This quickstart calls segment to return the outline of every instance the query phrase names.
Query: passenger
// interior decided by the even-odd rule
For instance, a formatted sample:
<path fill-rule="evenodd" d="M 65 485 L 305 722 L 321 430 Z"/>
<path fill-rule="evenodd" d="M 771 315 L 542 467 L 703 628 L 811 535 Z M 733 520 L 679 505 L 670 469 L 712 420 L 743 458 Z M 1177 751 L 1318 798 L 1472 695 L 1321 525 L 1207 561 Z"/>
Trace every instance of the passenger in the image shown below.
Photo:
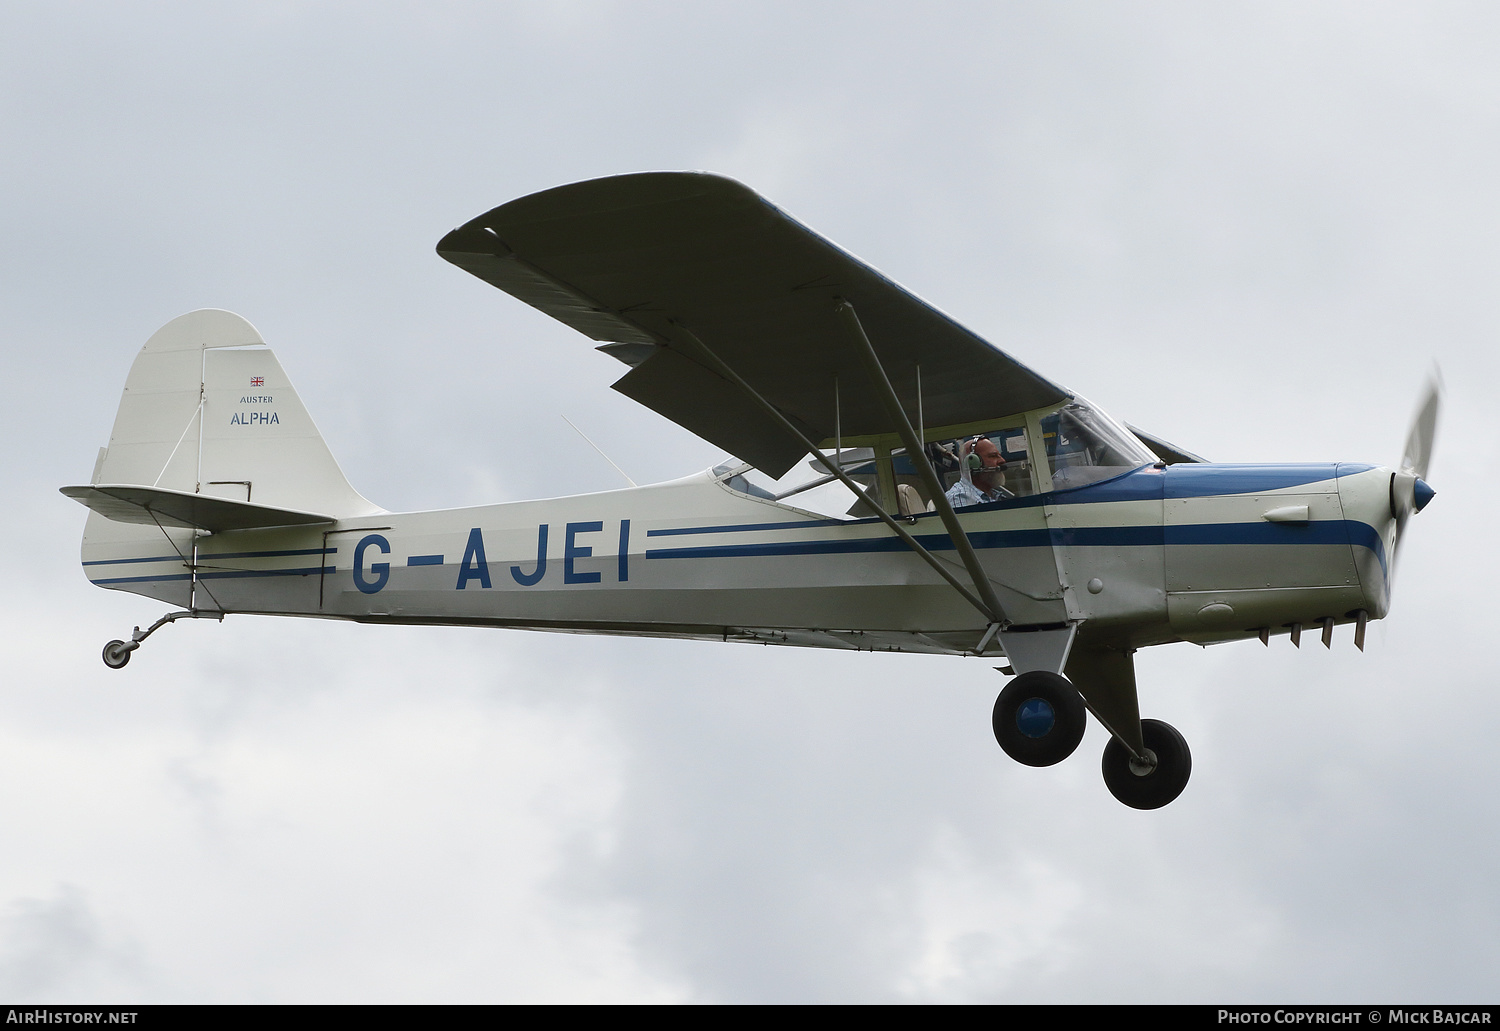
<path fill-rule="evenodd" d="M 954 509 L 1011 498 L 1015 495 L 1004 488 L 1006 463 L 995 443 L 987 437 L 980 436 L 963 444 L 960 477 L 945 494 Z"/>

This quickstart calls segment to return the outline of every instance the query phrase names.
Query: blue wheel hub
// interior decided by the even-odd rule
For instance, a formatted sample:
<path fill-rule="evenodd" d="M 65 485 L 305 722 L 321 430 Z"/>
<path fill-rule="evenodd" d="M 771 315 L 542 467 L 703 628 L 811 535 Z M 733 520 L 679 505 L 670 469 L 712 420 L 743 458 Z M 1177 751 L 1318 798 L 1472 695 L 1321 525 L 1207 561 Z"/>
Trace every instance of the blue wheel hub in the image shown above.
<path fill-rule="evenodd" d="M 1037 739 L 1042 738 L 1052 731 L 1056 724 L 1056 714 L 1052 705 L 1044 699 L 1034 696 L 1022 703 L 1016 711 L 1016 725 L 1021 734 L 1028 738 Z"/>

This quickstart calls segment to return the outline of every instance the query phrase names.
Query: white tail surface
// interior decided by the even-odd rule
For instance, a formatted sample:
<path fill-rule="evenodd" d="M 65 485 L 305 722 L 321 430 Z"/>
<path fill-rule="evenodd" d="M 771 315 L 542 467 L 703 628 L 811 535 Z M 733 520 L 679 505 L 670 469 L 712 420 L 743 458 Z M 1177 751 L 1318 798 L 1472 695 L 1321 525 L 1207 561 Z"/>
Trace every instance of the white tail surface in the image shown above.
<path fill-rule="evenodd" d="M 108 447 L 95 473 L 94 483 L 150 486 L 275 507 L 325 513 L 337 517 L 361 516 L 382 511 L 351 488 L 275 357 L 248 321 L 227 311 L 206 308 L 176 318 L 157 331 L 142 348 L 129 374 Z"/>
<path fill-rule="evenodd" d="M 109 443 L 97 460 L 92 482 L 95 487 L 122 485 L 218 498 L 274 509 L 291 509 L 345 519 L 382 512 L 350 487 L 275 357 L 251 324 L 227 310 L 203 309 L 176 318 L 157 331 L 142 348 L 129 373 Z M 128 509 L 128 522 L 109 518 L 91 504 L 81 550 L 88 578 L 101 586 L 142 594 L 184 607 L 207 601 L 192 591 L 190 559 L 198 531 L 167 521 L 141 522 L 143 510 Z"/>

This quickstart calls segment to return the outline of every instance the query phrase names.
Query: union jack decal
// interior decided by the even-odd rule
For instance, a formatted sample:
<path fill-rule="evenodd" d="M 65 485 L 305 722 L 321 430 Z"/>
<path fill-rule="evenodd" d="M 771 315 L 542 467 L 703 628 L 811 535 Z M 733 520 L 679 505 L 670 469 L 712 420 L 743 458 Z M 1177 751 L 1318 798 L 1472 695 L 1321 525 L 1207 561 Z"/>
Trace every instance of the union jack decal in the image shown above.
<path fill-rule="evenodd" d="M 252 377 L 250 382 L 252 387 L 262 387 L 264 384 L 264 378 L 259 376 L 255 377 Z"/>

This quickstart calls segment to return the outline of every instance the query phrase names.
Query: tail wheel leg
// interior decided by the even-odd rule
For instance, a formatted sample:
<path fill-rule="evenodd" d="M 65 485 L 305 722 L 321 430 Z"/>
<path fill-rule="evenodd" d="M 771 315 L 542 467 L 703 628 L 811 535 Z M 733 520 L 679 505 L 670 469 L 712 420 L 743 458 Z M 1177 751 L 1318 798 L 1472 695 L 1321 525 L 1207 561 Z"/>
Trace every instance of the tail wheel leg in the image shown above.
<path fill-rule="evenodd" d="M 997 742 L 1012 759 L 1029 766 L 1042 767 L 1059 763 L 1071 755 L 1081 741 L 1086 727 L 1086 708 L 1079 692 L 1065 676 L 1046 671 L 1032 671 L 1019 675 L 1000 693 L 993 710 L 992 725 Z"/>
<path fill-rule="evenodd" d="M 222 621 L 225 613 L 221 611 L 207 612 L 185 610 L 167 613 L 143 632 L 138 625 L 133 629 L 131 641 L 113 640 L 105 645 L 102 652 L 102 658 L 105 665 L 112 669 L 120 669 L 128 664 L 131 653 L 140 647 L 142 642 L 163 626 L 182 618 L 207 618 Z"/>
<path fill-rule="evenodd" d="M 1116 799 L 1129 807 L 1145 810 L 1161 808 L 1176 799 L 1186 787 L 1191 773 L 1191 753 L 1183 736 L 1173 727 L 1163 721 L 1142 719 L 1141 727 L 1145 750 L 1144 761 L 1136 758 L 1124 744 L 1112 736 L 1105 748 L 1102 760 L 1102 773 L 1107 786 Z"/>

